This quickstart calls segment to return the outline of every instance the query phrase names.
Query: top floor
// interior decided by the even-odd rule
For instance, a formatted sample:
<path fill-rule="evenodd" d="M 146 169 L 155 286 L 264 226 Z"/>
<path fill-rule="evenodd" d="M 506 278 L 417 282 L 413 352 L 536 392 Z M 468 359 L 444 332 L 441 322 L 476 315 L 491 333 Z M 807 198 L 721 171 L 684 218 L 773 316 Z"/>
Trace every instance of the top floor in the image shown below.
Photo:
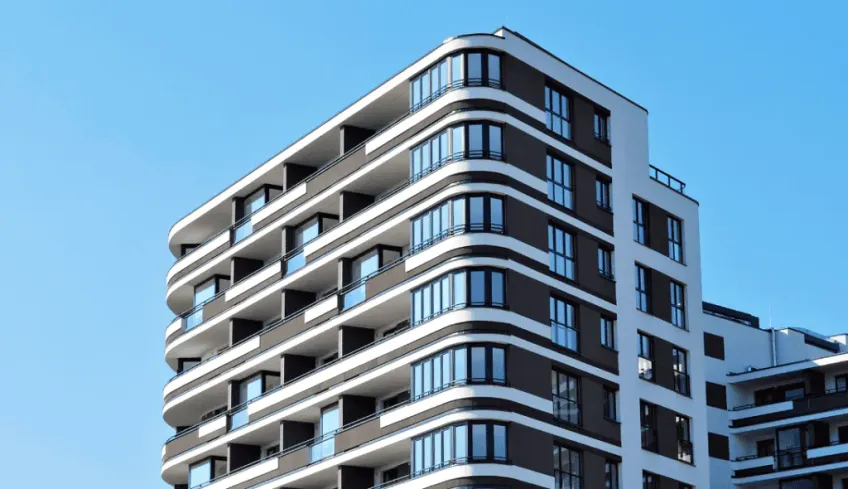
<path fill-rule="evenodd" d="M 682 194 L 686 185 L 647 163 L 647 113 L 645 109 L 572 67 L 517 33 L 502 27 L 491 34 L 472 34 L 449 39 L 228 187 L 174 224 L 169 233 L 169 247 L 176 258 L 183 258 L 201 245 L 228 233 L 231 241 L 250 234 L 249 217 L 276 199 L 283 199 L 290 192 L 363 146 L 389 136 L 389 132 L 425 119 L 446 104 L 472 99 L 488 99 L 529 120 L 544 120 L 549 136 L 607 166 L 612 166 L 613 153 L 635 155 L 633 164 L 644 165 L 640 172 L 648 172 L 653 179 Z M 616 163 L 630 165 L 629 158 L 616 158 Z"/>

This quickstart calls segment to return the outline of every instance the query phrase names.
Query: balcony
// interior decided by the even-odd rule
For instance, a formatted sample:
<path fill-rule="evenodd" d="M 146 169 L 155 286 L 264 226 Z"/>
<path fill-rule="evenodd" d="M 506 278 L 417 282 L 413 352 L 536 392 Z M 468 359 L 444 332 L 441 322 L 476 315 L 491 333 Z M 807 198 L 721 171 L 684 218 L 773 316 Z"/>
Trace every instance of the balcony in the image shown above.
<path fill-rule="evenodd" d="M 652 165 L 649 165 L 649 177 L 657 182 L 682 195 L 686 195 L 685 190 L 686 184 L 660 169 Z"/>
<path fill-rule="evenodd" d="M 848 415 L 844 408 L 848 405 L 848 389 L 830 389 L 820 394 L 813 394 L 791 400 L 781 401 L 765 404 L 753 404 L 737 406 L 729 413 L 732 428 L 743 431 L 757 429 L 756 425 L 769 422 L 785 420 L 789 421 L 793 418 L 806 415 L 821 414 L 823 420 L 831 417 Z M 835 414 L 829 415 L 829 411 L 833 411 Z"/>

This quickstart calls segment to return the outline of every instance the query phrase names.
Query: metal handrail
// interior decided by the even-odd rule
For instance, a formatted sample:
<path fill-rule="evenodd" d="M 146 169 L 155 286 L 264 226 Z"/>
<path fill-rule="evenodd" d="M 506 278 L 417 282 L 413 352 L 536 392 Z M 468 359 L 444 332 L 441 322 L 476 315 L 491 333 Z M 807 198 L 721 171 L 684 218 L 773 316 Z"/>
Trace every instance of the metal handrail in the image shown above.
<path fill-rule="evenodd" d="M 477 159 L 488 159 L 501 161 L 505 161 L 505 157 L 503 153 L 486 150 L 472 151 L 468 150 L 450 155 L 442 159 L 430 166 L 427 170 L 423 170 L 411 176 L 399 186 L 382 195 L 372 203 L 359 211 L 361 212 L 365 211 L 383 202 L 390 197 L 401 191 L 425 176 L 452 163 Z M 268 260 L 268 264 L 252 272 L 240 280 L 239 283 L 264 270 L 278 261 L 282 260 L 285 266 L 285 260 L 303 250 L 307 243 L 288 252 L 284 255 L 278 255 L 273 258 Z M 226 289 L 219 292 L 214 296 L 203 302 L 179 314 L 169 322 L 169 325 L 179 319 L 184 319 L 196 311 L 196 309 L 226 293 L 230 289 Z M 232 283 L 230 287 L 236 284 Z"/>
<path fill-rule="evenodd" d="M 766 406 L 776 404 L 783 402 L 789 402 L 809 400 L 828 396 L 836 394 L 848 392 L 848 388 L 833 388 L 825 390 L 823 393 L 811 394 L 806 394 L 803 396 L 797 398 L 780 400 L 775 400 L 763 403 L 754 403 L 736 406 L 731 410 L 736 411 L 740 411 L 750 409 L 757 407 Z"/>
<path fill-rule="evenodd" d="M 292 446 L 271 455 L 262 457 L 259 459 L 197 486 L 193 486 L 189 489 L 198 489 L 211 483 L 222 479 L 272 458 L 277 457 L 281 457 L 302 449 L 314 446 L 318 444 L 333 438 L 344 432 L 348 431 L 377 418 L 385 413 L 407 405 L 412 401 L 406 401 L 380 410 L 347 424 L 332 432 L 316 436 L 311 439 L 300 442 Z M 336 452 L 329 456 L 318 460 L 311 460 L 305 465 L 308 466 L 334 456 L 345 453 L 345 451 Z M 487 462 L 507 463 L 508 459 L 502 458 L 491 457 L 491 459 L 481 460 Z M 405 478 L 413 478 L 429 472 L 435 470 L 435 468 L 425 472 L 411 474 Z M 466 462 L 472 460 L 468 456 L 461 459 Z M 462 463 L 458 461 L 450 464 L 441 464 L 446 466 Z"/>
<path fill-rule="evenodd" d="M 466 228 L 472 228 L 474 224 L 466 224 L 459 231 L 455 227 L 447 232 L 440 233 L 438 237 L 434 237 L 405 254 L 359 280 L 345 286 L 336 292 L 337 297 L 341 297 L 346 293 L 362 285 L 368 280 L 393 268 L 403 262 L 411 256 L 444 239 L 451 236 L 473 232 L 482 232 L 503 233 L 503 226 L 486 226 L 482 231 L 470 231 Z M 231 346 L 221 349 L 214 354 L 198 363 L 173 375 L 166 383 L 166 385 L 178 377 L 212 360 L 259 335 L 263 334 L 300 315 L 315 303 L 306 306 L 286 317 L 269 324 L 258 331 L 244 338 Z"/>
<path fill-rule="evenodd" d="M 649 174 L 650 178 L 680 194 L 685 195 L 685 190 L 686 184 L 680 180 L 674 177 L 662 170 L 652 165 L 649 165 Z"/>
<path fill-rule="evenodd" d="M 357 151 L 375 138 L 393 127 L 417 111 L 424 106 L 436 100 L 450 90 L 441 91 L 437 97 L 429 96 L 427 103 L 420 103 L 408 110 L 379 130 L 343 154 L 338 156 L 332 160 L 321 166 L 308 176 L 299 182 L 293 187 L 285 190 L 263 204 L 263 206 L 216 233 L 208 237 L 189 251 L 175 260 L 175 264 L 195 252 L 209 242 L 221 235 L 230 232 L 243 224 L 254 214 L 258 212 L 288 193 L 292 189 L 302 184 L 308 183 Z M 467 86 L 488 86 L 491 88 L 502 89 L 502 85 L 496 81 L 496 83 L 485 85 L 472 85 L 454 86 L 450 88 L 461 88 Z M 203 204 L 181 218 L 182 220 L 193 212 L 202 207 Z"/>

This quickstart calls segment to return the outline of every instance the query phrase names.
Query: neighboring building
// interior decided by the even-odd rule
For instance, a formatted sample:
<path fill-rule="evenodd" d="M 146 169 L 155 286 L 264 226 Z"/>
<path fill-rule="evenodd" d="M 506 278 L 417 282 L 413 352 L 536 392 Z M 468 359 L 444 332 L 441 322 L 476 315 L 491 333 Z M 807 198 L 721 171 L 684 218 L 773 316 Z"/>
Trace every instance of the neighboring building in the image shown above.
<path fill-rule="evenodd" d="M 173 487 L 340 489 L 454 487 L 677 489 L 719 487 L 750 480 L 729 458 L 738 455 L 735 438 L 744 413 L 783 409 L 787 404 L 731 412 L 707 406 L 751 404 L 740 392 L 770 370 L 724 377 L 727 370 L 769 365 L 770 351 L 734 343 L 770 335 L 702 312 L 698 203 L 684 193 L 684 184 L 648 163 L 648 111 L 504 27 L 494 33 L 453 37 L 178 221 L 169 232 L 169 247 L 177 260 L 167 275 L 166 303 L 178 315 L 165 333 L 165 359 L 177 374 L 165 385 L 163 419 L 177 431 L 163 446 L 161 477 Z M 707 334 L 724 336 L 726 356 L 746 365 L 716 365 L 719 340 Z M 814 352 L 831 342 L 810 340 Z"/>
<path fill-rule="evenodd" d="M 705 316 L 703 322 L 706 363 L 709 442 L 712 488 L 785 489 L 848 489 L 848 351 L 845 334 L 827 338 L 801 328 L 760 330 L 757 317 L 704 302 Z"/>

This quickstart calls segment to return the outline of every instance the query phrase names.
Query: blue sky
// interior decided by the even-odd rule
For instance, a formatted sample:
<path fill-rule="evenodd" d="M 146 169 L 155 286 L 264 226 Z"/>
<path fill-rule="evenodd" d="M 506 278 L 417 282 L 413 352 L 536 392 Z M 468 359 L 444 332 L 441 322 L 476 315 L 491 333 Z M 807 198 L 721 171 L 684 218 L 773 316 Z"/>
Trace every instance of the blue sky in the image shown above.
<path fill-rule="evenodd" d="M 847 8 L 839 2 L 539 2 L 428 2 L 416 12 L 383 2 L 139 2 L 0 2 L 0 217 L 4 238 L 0 242 L 6 276 L 0 287 L 5 321 L 0 349 L 2 384 L 0 458 L 6 462 L 5 487 L 164 488 L 159 475 L 161 443 L 172 433 L 161 420 L 161 389 L 170 374 L 162 358 L 164 329 L 173 316 L 164 305 L 164 277 L 173 260 L 166 247 L 167 229 L 180 217 L 448 37 L 510 26 L 650 110 L 651 162 L 688 183 L 690 194 L 700 201 L 705 299 L 767 317 L 770 304 L 776 326 L 800 325 L 829 334 L 848 331 L 841 308 L 846 295 L 846 155 L 843 144 L 848 98 L 848 37 L 843 26 Z"/>

